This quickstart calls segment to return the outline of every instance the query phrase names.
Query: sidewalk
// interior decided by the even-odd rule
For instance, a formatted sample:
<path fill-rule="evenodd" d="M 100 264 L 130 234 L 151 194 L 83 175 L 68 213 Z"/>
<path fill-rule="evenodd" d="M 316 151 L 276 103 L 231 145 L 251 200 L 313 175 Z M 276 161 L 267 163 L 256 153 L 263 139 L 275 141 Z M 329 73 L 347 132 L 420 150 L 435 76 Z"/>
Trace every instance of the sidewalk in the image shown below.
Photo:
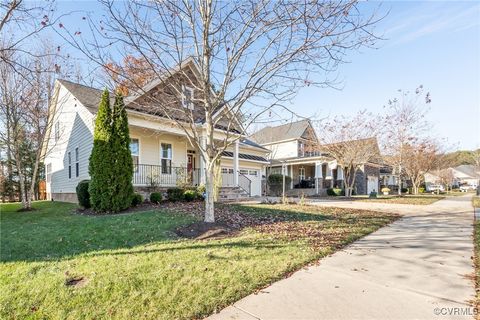
<path fill-rule="evenodd" d="M 387 205 L 392 211 L 402 212 L 405 216 L 394 223 L 364 238 L 343 250 L 321 260 L 320 265 L 299 271 L 290 277 L 273 284 L 259 293 L 248 296 L 233 305 L 210 317 L 210 319 L 450 319 L 472 319 L 474 316 L 458 315 L 448 315 L 452 313 L 465 313 L 473 315 L 473 310 L 468 303 L 475 296 L 474 283 L 469 277 L 474 272 L 472 260 L 473 252 L 472 232 L 473 210 L 470 197 L 456 197 L 439 201 L 431 205 L 409 208 L 402 205 Z M 362 208 L 366 205 L 361 202 L 351 202 L 350 207 Z"/>

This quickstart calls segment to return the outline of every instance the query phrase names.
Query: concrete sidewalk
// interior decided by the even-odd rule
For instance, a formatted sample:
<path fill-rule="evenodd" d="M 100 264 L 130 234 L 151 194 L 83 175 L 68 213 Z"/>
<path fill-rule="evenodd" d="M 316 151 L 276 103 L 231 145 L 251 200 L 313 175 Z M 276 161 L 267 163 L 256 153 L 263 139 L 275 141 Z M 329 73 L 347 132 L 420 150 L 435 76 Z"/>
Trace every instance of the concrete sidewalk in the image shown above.
<path fill-rule="evenodd" d="M 288 278 L 275 283 L 258 294 L 248 296 L 233 305 L 210 317 L 210 319 L 450 319 L 472 319 L 474 312 L 468 302 L 475 297 L 474 282 L 470 277 L 474 271 L 472 259 L 473 254 L 472 225 L 474 212 L 471 203 L 471 196 L 448 198 L 427 206 L 386 205 L 388 210 L 402 213 L 404 217 L 387 227 L 381 229 L 331 256 L 321 260 L 320 265 L 299 271 Z M 364 202 L 353 202 L 349 204 L 343 201 L 341 207 L 366 208 Z M 316 203 L 316 205 L 333 205 L 329 204 Z M 384 208 L 385 204 L 377 204 Z"/>

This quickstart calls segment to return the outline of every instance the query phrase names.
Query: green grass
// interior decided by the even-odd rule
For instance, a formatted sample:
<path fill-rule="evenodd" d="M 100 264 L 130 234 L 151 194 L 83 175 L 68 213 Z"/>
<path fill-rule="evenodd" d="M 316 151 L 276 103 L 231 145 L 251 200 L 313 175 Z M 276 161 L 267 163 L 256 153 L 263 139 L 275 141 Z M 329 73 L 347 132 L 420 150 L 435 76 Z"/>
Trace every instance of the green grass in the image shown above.
<path fill-rule="evenodd" d="M 440 195 L 431 195 L 425 194 L 427 195 L 405 195 L 400 197 L 396 196 L 386 196 L 380 195 L 376 198 L 362 198 L 358 201 L 373 202 L 381 203 L 400 204 L 423 205 L 428 205 L 440 200 L 445 199 L 445 197 Z"/>
<path fill-rule="evenodd" d="M 472 199 L 472 203 L 473 207 L 478 208 L 480 208 L 480 196 L 474 196 Z"/>
<path fill-rule="evenodd" d="M 34 202 L 35 211 L 23 213 L 16 212 L 20 205 L 1 205 L 0 254 L 0 318 L 5 319 L 179 319 L 201 318 L 208 315 L 314 261 L 394 220 L 394 216 L 378 213 L 295 206 L 236 206 L 234 210 L 243 210 L 254 216 L 277 214 L 286 218 L 286 222 L 245 229 L 234 237 L 204 241 L 177 239 L 173 232 L 176 227 L 190 223 L 195 217 L 160 210 L 112 216 L 82 216 L 73 214 L 74 206 L 66 203 Z M 84 277 L 84 282 L 78 286 L 66 286 L 65 281 L 76 277 Z"/>

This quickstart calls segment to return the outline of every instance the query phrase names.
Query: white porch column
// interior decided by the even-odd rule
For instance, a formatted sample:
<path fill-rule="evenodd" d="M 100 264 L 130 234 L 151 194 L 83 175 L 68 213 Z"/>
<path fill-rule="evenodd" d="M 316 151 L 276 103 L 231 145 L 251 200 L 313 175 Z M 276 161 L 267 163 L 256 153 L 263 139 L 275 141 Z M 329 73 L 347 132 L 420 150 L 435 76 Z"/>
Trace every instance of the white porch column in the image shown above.
<path fill-rule="evenodd" d="M 291 181 L 290 184 L 290 189 L 293 189 L 293 165 L 289 165 L 290 170 L 289 177 L 291 178 L 290 181 Z"/>
<path fill-rule="evenodd" d="M 234 180 L 234 186 L 238 186 L 239 184 L 239 155 L 239 140 L 236 140 L 234 145 L 233 158 L 233 162 Z"/>
<path fill-rule="evenodd" d="M 200 154 L 199 161 L 200 161 L 199 165 L 200 175 L 200 184 L 206 185 L 206 170 L 205 161 L 201 153 Z M 201 143 L 201 148 L 204 150 L 206 150 L 206 138 L 204 137 L 200 137 Z"/>
<path fill-rule="evenodd" d="M 320 190 L 320 179 L 322 179 L 323 178 L 322 173 L 322 164 L 320 161 L 316 161 L 318 162 L 315 162 L 315 184 L 316 194 L 319 194 Z"/>

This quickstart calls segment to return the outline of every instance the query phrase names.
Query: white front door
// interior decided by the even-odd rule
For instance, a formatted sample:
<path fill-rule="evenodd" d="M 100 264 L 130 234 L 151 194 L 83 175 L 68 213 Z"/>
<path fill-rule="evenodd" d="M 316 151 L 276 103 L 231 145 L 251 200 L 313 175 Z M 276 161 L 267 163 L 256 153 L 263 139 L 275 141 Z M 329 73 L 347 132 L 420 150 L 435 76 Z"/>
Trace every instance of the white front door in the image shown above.
<path fill-rule="evenodd" d="M 367 194 L 369 194 L 373 191 L 377 192 L 378 194 L 378 177 L 374 176 L 368 176 L 367 179 Z"/>

